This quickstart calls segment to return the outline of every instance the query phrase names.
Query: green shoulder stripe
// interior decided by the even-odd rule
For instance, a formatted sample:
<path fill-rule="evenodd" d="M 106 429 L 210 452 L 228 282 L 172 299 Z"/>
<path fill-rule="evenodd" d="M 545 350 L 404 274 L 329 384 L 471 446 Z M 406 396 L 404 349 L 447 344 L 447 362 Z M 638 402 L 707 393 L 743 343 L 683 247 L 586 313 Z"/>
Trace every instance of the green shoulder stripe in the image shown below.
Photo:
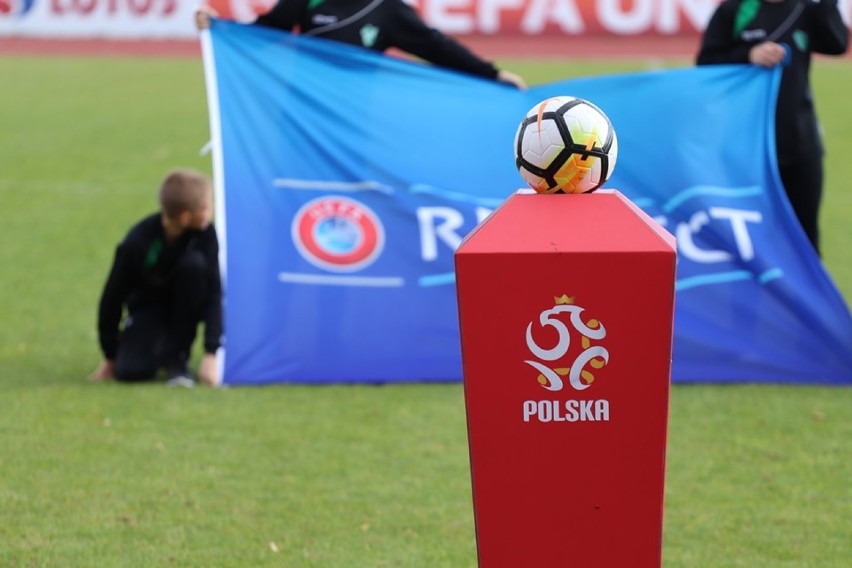
<path fill-rule="evenodd" d="M 309 0 L 307 6 L 307 10 L 311 10 L 315 8 L 324 2 L 326 0 Z"/>
<path fill-rule="evenodd" d="M 735 17 L 733 33 L 734 37 L 739 37 L 742 32 L 755 18 L 760 7 L 761 0 L 743 0 L 739 6 Z"/>
<path fill-rule="evenodd" d="M 163 247 L 163 241 L 159 239 L 155 239 L 152 243 L 147 253 L 146 257 L 144 261 L 144 268 L 149 269 L 156 265 Z"/>

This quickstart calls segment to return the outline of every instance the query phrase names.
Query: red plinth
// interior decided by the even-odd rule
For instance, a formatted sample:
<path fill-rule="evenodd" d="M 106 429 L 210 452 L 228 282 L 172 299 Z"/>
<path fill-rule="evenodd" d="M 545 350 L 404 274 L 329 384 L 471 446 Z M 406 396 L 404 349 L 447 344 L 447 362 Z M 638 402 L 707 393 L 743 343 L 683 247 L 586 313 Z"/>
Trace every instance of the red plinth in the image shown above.
<path fill-rule="evenodd" d="M 669 397 L 676 256 L 674 238 L 616 190 L 583 195 L 514 194 L 461 244 L 455 256 L 478 555 L 480 568 L 551 566 L 587 568 L 660 567 L 661 559 L 665 458 Z"/>

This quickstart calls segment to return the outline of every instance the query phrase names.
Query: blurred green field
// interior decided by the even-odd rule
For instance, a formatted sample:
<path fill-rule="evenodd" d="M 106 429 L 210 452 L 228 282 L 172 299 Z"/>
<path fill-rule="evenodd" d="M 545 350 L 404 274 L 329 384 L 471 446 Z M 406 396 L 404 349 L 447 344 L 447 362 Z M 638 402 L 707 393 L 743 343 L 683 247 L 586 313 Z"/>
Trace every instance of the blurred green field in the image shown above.
<path fill-rule="evenodd" d="M 180 164 L 210 171 L 209 158 L 198 155 L 209 136 L 201 61 L 193 59 L 0 57 L 0 267 L 0 440 L 0 566 L 407 567 L 473 567 L 476 563 L 461 385 L 283 387 L 174 391 L 159 385 L 91 385 L 85 378 L 99 360 L 95 331 L 95 306 L 114 246 L 132 221 L 156 208 L 154 190 L 165 170 Z M 852 486 L 849 482 L 852 451 L 852 389 L 754 386 L 675 386 L 672 391 L 664 549 L 665 567 L 848 567 L 852 552 Z M 819 60 L 813 69 L 816 98 L 828 145 L 826 203 L 823 210 L 824 260 L 847 299 L 852 298 L 852 163 L 844 154 L 852 145 L 852 63 Z M 534 83 L 574 76 L 688 65 L 687 61 L 518 61 L 502 62 Z"/>

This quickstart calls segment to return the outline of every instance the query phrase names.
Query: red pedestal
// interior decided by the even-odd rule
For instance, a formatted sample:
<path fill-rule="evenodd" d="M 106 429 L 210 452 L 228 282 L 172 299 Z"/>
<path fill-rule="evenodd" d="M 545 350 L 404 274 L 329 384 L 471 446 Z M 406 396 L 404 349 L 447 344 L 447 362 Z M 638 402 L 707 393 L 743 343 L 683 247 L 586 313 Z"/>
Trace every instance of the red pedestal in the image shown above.
<path fill-rule="evenodd" d="M 485 568 L 551 566 L 587 568 L 660 567 L 661 559 L 665 456 L 670 378 L 676 251 L 673 237 L 617 191 L 608 190 L 586 195 L 514 194 L 461 244 L 455 257 L 479 567 Z"/>

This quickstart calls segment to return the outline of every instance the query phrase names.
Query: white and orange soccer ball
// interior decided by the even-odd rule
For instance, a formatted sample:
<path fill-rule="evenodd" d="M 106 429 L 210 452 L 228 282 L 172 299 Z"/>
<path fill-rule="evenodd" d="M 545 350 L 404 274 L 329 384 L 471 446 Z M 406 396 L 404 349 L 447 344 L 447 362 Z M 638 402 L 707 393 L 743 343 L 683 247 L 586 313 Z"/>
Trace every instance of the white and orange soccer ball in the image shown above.
<path fill-rule="evenodd" d="M 525 116 L 518 128 L 514 142 L 516 164 L 522 177 L 537 193 L 588 193 L 597 189 L 610 178 L 616 163 L 618 151 L 617 137 L 611 122 L 604 112 L 590 102 L 580 98 L 565 96 L 559 96 L 547 99 L 535 105 Z"/>

